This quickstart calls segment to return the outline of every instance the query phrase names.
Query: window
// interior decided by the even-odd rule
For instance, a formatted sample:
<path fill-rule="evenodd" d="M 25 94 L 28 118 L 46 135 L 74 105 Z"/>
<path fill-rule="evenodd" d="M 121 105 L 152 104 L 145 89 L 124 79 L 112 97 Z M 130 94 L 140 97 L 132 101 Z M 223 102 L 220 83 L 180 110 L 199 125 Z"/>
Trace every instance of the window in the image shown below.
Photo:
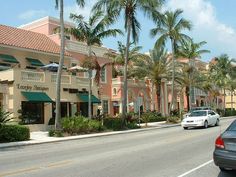
<path fill-rule="evenodd" d="M 108 114 L 108 100 L 102 100 L 103 114 Z"/>
<path fill-rule="evenodd" d="M 106 83 L 106 67 L 102 67 L 101 72 L 101 82 Z"/>
<path fill-rule="evenodd" d="M 236 121 L 235 121 L 228 127 L 227 131 L 236 131 Z"/>
<path fill-rule="evenodd" d="M 44 122 L 44 103 L 40 102 L 42 103 L 26 102 L 22 102 L 22 118 L 23 116 L 22 120 L 24 124 L 43 124 Z"/>
<path fill-rule="evenodd" d="M 113 88 L 113 95 L 117 95 L 117 89 L 115 88 Z"/>

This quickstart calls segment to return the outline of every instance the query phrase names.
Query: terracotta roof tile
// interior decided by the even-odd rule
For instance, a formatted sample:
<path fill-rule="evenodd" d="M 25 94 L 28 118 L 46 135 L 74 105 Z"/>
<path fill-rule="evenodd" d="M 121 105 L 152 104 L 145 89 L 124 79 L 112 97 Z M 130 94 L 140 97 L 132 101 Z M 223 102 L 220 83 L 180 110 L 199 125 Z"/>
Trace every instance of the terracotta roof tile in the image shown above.
<path fill-rule="evenodd" d="M 6 45 L 23 48 L 35 50 L 43 52 L 56 54 L 60 54 L 60 46 L 57 44 L 52 40 L 46 36 L 46 35 L 30 31 L 12 27 L 3 25 L 0 25 L 0 44 Z M 65 55 L 70 56 L 72 56 L 67 52 L 65 52 Z"/>

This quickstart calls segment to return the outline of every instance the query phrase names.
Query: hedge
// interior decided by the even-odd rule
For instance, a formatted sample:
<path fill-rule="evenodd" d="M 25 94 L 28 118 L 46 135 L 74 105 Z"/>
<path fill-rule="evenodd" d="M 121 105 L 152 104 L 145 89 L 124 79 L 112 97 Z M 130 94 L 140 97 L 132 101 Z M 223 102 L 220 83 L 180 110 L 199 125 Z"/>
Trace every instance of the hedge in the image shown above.
<path fill-rule="evenodd" d="M 29 140 L 30 138 L 30 132 L 29 128 L 21 125 L 1 125 L 0 128 L 0 143 L 9 142 L 22 141 Z"/>

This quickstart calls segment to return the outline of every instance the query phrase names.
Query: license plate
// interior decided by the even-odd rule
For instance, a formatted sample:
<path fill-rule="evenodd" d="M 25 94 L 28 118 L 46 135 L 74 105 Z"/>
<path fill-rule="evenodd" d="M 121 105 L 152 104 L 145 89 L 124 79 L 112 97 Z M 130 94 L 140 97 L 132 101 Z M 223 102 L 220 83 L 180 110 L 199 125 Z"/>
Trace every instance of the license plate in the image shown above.
<path fill-rule="evenodd" d="M 236 143 L 226 143 L 225 147 L 226 146 L 225 148 L 228 150 L 232 151 L 236 151 Z"/>

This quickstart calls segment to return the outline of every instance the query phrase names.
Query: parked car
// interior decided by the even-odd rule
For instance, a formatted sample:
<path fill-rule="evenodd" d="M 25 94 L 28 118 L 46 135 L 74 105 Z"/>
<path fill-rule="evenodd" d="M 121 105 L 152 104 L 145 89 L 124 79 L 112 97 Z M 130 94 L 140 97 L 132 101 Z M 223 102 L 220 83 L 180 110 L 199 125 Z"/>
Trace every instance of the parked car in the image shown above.
<path fill-rule="evenodd" d="M 188 117 L 191 113 L 191 112 L 199 110 L 212 110 L 211 107 L 193 107 L 189 112 L 183 115 L 183 119 L 184 118 Z"/>
<path fill-rule="evenodd" d="M 189 116 L 182 120 L 181 124 L 184 129 L 188 129 L 190 127 L 201 127 L 208 128 L 208 126 L 218 126 L 220 122 L 220 115 L 215 112 L 211 110 L 197 110 L 199 111 L 194 111 L 189 114 Z"/>
<path fill-rule="evenodd" d="M 224 132 L 216 139 L 215 144 L 215 149 L 213 155 L 214 162 L 216 166 L 217 166 L 222 170 L 236 170 L 236 119 L 226 130 L 225 132 Z"/>

